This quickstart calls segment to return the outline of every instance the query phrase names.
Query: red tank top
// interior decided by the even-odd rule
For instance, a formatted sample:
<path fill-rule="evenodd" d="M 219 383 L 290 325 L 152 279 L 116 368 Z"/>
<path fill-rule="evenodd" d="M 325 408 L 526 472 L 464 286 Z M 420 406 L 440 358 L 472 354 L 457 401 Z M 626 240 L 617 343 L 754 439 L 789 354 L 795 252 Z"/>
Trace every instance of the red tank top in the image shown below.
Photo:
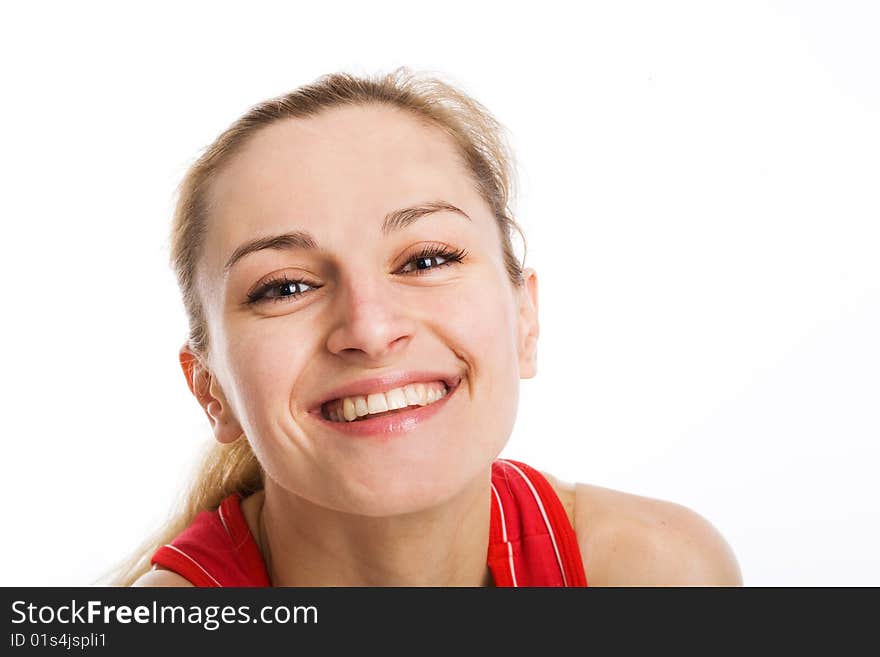
<path fill-rule="evenodd" d="M 498 587 L 523 587 L 588 586 L 575 534 L 561 502 L 549 483 L 538 471 L 523 463 L 501 458 L 492 463 L 490 529 L 487 564 Z M 150 561 L 175 572 L 199 587 L 222 587 L 271 586 L 263 557 L 242 513 L 240 493 L 232 493 L 224 499 L 216 510 L 199 512 L 189 526 L 170 543 L 159 547 Z"/>

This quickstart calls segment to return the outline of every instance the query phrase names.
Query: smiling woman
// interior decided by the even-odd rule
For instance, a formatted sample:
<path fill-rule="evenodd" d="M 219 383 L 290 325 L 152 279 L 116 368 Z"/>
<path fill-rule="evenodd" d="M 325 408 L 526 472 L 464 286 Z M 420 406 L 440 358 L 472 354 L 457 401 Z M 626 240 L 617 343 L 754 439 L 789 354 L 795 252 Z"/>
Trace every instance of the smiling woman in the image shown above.
<path fill-rule="evenodd" d="M 567 485 L 520 462 L 498 458 L 514 427 L 520 379 L 535 376 L 538 327 L 537 276 L 516 259 L 510 239 L 517 226 L 508 207 L 513 164 L 499 125 L 479 103 L 443 81 L 401 69 L 372 79 L 337 73 L 254 107 L 212 143 L 182 182 L 174 224 L 172 257 L 191 328 L 178 356 L 189 387 L 209 420 L 216 441 L 175 520 L 150 539 L 113 577 L 116 585 L 163 586 L 419 585 L 578 586 L 589 584 L 738 584 L 739 570 L 726 543 L 708 522 L 682 506 L 582 484 Z"/>

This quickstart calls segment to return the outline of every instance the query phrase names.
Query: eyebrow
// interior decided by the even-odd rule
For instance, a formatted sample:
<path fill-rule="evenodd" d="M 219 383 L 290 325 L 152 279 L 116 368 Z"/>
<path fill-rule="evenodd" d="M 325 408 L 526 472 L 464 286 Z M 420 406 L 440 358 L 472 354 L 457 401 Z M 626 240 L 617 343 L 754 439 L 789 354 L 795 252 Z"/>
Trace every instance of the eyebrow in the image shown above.
<path fill-rule="evenodd" d="M 240 260 L 247 255 L 264 249 L 287 250 L 303 250 L 312 251 L 321 249 L 313 236 L 306 231 L 297 230 L 276 235 L 257 238 L 247 242 L 237 247 L 225 264 L 223 270 L 224 276 Z M 403 229 L 424 217 L 435 213 L 444 211 L 456 213 L 471 221 L 470 217 L 459 208 L 445 201 L 435 201 L 392 211 L 385 216 L 382 226 L 381 231 L 384 236 Z"/>

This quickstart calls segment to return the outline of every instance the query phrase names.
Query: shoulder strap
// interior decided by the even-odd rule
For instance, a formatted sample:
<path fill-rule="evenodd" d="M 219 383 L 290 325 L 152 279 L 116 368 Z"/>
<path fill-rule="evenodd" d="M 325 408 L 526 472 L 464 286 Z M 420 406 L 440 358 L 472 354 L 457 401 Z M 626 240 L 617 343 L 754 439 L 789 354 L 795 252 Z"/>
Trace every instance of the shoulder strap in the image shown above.
<path fill-rule="evenodd" d="M 498 459 L 492 465 L 492 508 L 488 564 L 498 586 L 586 586 L 587 584 L 576 536 L 562 504 L 549 482 L 536 470 L 523 463 L 507 459 Z"/>
<path fill-rule="evenodd" d="M 177 573 L 198 587 L 222 587 L 270 586 L 262 556 L 248 526 L 240 507 L 241 495 L 236 492 L 226 497 L 216 510 L 199 512 L 191 524 L 170 543 L 162 546 L 152 555 L 151 563 L 158 564 Z"/>

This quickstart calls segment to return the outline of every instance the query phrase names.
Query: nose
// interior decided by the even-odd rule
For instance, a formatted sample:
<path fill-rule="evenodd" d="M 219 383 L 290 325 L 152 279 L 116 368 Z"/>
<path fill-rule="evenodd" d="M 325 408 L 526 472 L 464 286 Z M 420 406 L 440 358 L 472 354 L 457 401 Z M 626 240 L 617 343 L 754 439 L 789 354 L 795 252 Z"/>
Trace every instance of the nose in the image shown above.
<path fill-rule="evenodd" d="M 366 280 L 362 277 L 357 280 L 341 281 L 336 301 L 338 314 L 325 346 L 331 353 L 345 357 L 360 357 L 366 360 L 386 360 L 404 346 L 413 334 L 414 322 L 395 295 L 391 285 L 375 279 Z"/>

